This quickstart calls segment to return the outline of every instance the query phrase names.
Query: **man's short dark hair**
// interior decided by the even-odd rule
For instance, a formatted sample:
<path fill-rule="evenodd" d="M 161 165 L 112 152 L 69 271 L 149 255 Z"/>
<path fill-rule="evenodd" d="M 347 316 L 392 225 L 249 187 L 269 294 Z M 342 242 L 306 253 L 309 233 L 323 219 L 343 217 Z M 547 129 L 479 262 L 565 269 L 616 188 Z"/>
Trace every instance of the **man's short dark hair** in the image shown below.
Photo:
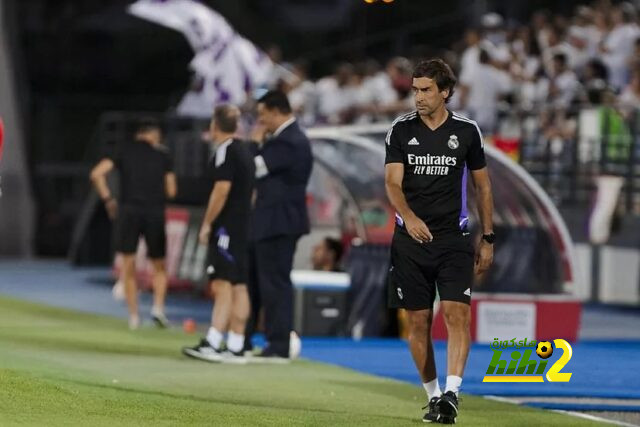
<path fill-rule="evenodd" d="M 325 243 L 329 251 L 334 253 L 334 261 L 337 265 L 339 263 L 342 257 L 343 253 L 343 246 L 341 241 L 337 239 L 330 237 L 325 237 Z"/>
<path fill-rule="evenodd" d="M 479 55 L 479 62 L 483 64 L 487 64 L 489 63 L 491 58 L 490 57 L 489 53 L 485 49 L 481 49 Z"/>
<path fill-rule="evenodd" d="M 448 89 L 449 93 L 444 102 L 448 102 L 454 93 L 454 88 L 457 80 L 451 68 L 442 59 L 436 58 L 420 62 L 415 68 L 413 72 L 413 78 L 420 78 L 425 77 L 435 81 L 439 91 L 442 91 Z"/>
<path fill-rule="evenodd" d="M 567 56 L 566 54 L 562 53 L 557 53 L 553 55 L 553 59 L 556 63 L 557 62 L 564 67 L 566 67 L 568 63 Z"/>
<path fill-rule="evenodd" d="M 266 108 L 270 110 L 277 109 L 280 113 L 285 114 L 290 114 L 292 111 L 287 95 L 283 92 L 278 90 L 271 90 L 262 96 L 258 101 L 258 103 L 262 103 Z"/>
<path fill-rule="evenodd" d="M 156 130 L 162 133 L 162 128 L 159 121 L 152 117 L 145 117 L 138 120 L 136 127 L 136 133 L 142 133 L 147 132 L 152 130 Z"/>
<path fill-rule="evenodd" d="M 218 129 L 223 132 L 228 133 L 232 133 L 236 132 L 238 126 L 239 112 L 237 108 L 230 104 L 223 104 L 215 107 L 213 115 L 213 119 Z"/>
<path fill-rule="evenodd" d="M 593 74 L 592 78 L 599 79 L 606 81 L 608 80 L 609 73 L 607 67 L 600 59 L 594 58 L 587 62 L 587 67 L 590 68 Z"/>

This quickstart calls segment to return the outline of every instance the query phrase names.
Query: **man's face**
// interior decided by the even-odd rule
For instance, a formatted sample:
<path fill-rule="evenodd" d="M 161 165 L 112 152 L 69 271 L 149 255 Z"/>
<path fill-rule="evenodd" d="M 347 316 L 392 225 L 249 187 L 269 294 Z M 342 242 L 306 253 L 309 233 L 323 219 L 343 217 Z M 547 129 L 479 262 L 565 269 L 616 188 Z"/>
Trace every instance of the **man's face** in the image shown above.
<path fill-rule="evenodd" d="M 558 60 L 554 60 L 553 63 L 553 70 L 555 75 L 557 75 L 561 74 L 564 70 L 564 65 L 562 61 Z"/>
<path fill-rule="evenodd" d="M 275 109 L 270 110 L 262 103 L 258 103 L 257 107 L 258 119 L 258 123 L 266 128 L 268 132 L 272 133 L 277 130 L 277 114 Z"/>
<path fill-rule="evenodd" d="M 430 115 L 434 113 L 439 108 L 444 104 L 445 100 L 449 93 L 449 89 L 440 91 L 435 81 L 426 77 L 422 77 L 418 78 L 413 78 L 413 82 L 412 86 L 416 108 L 421 116 Z"/>
<path fill-rule="evenodd" d="M 325 242 L 321 241 L 313 247 L 311 259 L 313 268 L 316 270 L 322 269 L 327 262 L 330 261 L 330 253 Z"/>
<path fill-rule="evenodd" d="M 624 23 L 623 15 L 621 10 L 619 8 L 615 8 L 617 9 L 614 9 L 611 15 L 611 19 L 613 24 L 615 25 L 619 25 Z"/>
<path fill-rule="evenodd" d="M 137 132 L 136 139 L 143 140 L 153 145 L 161 144 L 162 135 L 159 129 L 147 129 Z"/>
<path fill-rule="evenodd" d="M 465 41 L 467 45 L 468 46 L 472 46 L 476 45 L 479 41 L 479 36 L 477 32 L 478 31 L 470 30 L 466 32 L 465 37 Z"/>

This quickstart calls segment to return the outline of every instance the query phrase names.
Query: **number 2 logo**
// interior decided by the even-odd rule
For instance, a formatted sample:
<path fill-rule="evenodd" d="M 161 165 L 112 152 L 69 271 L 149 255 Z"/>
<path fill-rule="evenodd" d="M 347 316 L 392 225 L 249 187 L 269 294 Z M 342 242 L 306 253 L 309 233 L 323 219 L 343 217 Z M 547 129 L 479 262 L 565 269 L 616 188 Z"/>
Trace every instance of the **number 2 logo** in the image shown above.
<path fill-rule="evenodd" d="M 553 341 L 556 347 L 563 350 L 562 356 L 551 366 L 546 374 L 547 381 L 552 382 L 569 382 L 572 375 L 572 373 L 564 372 L 560 372 L 565 366 L 569 361 L 572 357 L 572 348 L 570 344 L 563 339 L 556 339 Z"/>

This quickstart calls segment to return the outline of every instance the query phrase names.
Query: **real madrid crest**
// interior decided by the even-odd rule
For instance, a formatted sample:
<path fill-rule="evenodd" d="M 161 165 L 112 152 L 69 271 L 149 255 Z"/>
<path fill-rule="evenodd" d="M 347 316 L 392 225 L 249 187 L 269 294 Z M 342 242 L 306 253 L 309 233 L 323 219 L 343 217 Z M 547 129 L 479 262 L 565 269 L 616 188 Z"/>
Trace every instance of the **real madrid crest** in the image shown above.
<path fill-rule="evenodd" d="M 448 147 L 453 150 L 453 149 L 457 149 L 459 146 L 459 142 L 457 137 L 454 133 L 454 135 L 450 135 L 448 142 Z"/>

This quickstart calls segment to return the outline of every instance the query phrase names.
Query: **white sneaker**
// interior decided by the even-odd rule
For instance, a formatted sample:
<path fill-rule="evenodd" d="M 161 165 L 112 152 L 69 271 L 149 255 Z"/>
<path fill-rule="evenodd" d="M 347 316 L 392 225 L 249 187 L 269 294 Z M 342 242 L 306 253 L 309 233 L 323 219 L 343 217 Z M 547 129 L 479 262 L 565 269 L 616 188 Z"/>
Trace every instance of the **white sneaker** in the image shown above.
<path fill-rule="evenodd" d="M 242 352 L 235 353 L 229 350 L 225 350 L 222 354 L 221 363 L 238 364 L 248 364 L 248 358 L 244 356 L 244 353 Z"/>
<path fill-rule="evenodd" d="M 140 326 L 140 320 L 139 316 L 130 316 L 128 322 L 130 331 L 131 330 L 137 330 Z"/>
<path fill-rule="evenodd" d="M 299 356 L 301 352 L 302 347 L 302 343 L 301 340 L 295 331 L 291 331 L 290 334 L 289 355 L 290 359 L 297 359 Z"/>
<path fill-rule="evenodd" d="M 124 301 L 126 296 L 125 295 L 125 288 L 124 283 L 123 281 L 119 279 L 114 285 L 112 288 L 112 296 L 114 300 L 119 301 Z"/>

